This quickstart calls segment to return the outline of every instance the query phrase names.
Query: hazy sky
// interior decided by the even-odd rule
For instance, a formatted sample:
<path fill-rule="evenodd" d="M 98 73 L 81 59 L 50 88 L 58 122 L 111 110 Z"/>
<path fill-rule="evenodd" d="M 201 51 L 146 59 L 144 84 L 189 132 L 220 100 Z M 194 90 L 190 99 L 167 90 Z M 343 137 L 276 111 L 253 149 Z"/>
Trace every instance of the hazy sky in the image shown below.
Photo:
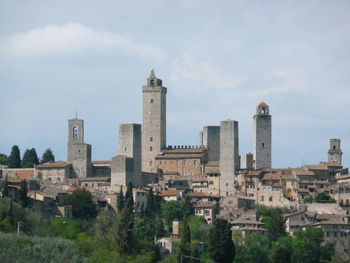
<path fill-rule="evenodd" d="M 8 155 L 13 144 L 18 144 L 22 152 L 27 148 L 35 147 L 40 156 L 46 148 L 52 148 L 57 160 L 66 160 L 67 134 L 67 119 L 72 118 L 76 110 L 85 123 L 85 142 L 92 144 L 94 160 L 107 160 L 117 154 L 118 128 L 120 123 L 131 122 L 142 123 L 142 88 L 152 68 L 168 89 L 167 102 L 167 145 L 189 145 L 198 144 L 198 133 L 205 125 L 218 125 L 221 120 L 232 119 L 239 121 L 240 153 L 252 152 L 253 123 L 252 118 L 257 104 L 262 101 L 269 103 L 273 126 L 273 167 L 294 167 L 326 161 L 330 138 L 342 138 L 343 162 L 348 167 L 350 162 L 350 0 L 333 0 L 301 1 L 195 0 L 146 0 L 142 1 L 42 0 L 10 1 L 0 0 L 0 152 Z"/>

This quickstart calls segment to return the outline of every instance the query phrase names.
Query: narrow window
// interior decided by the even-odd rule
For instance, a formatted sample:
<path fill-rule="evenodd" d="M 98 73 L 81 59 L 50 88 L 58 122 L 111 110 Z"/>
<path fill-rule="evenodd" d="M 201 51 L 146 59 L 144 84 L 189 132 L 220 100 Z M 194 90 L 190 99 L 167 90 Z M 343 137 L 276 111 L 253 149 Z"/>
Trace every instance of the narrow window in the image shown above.
<path fill-rule="evenodd" d="M 150 103 L 153 103 L 155 101 L 152 99 L 151 98 Z"/>
<path fill-rule="evenodd" d="M 150 145 L 150 151 L 154 150 L 153 149 L 152 145 L 151 147 Z"/>
<path fill-rule="evenodd" d="M 264 147 L 264 143 L 262 143 L 262 147 Z"/>
<path fill-rule="evenodd" d="M 150 142 L 153 142 L 153 137 L 150 137 Z"/>

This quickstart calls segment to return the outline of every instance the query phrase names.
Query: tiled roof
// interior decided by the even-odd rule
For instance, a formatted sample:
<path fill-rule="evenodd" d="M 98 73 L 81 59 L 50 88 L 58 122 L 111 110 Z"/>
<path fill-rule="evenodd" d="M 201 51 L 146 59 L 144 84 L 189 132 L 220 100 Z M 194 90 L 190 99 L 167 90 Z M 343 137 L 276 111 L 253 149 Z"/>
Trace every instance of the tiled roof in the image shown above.
<path fill-rule="evenodd" d="M 174 196 L 183 192 L 185 191 L 183 190 L 165 190 L 167 191 L 163 191 L 158 195 L 163 196 Z"/>
<path fill-rule="evenodd" d="M 72 164 L 71 162 L 61 161 L 57 161 L 55 162 L 49 162 L 42 164 L 36 166 L 36 168 L 64 168 Z"/>

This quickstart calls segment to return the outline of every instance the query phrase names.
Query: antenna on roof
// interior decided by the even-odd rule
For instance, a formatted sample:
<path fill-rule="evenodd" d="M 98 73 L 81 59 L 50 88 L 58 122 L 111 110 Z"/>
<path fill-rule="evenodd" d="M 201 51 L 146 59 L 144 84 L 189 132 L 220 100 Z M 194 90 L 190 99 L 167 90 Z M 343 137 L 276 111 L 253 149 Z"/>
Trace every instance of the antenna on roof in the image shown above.
<path fill-rule="evenodd" d="M 78 119 L 78 113 L 79 112 L 75 111 L 75 119 Z"/>

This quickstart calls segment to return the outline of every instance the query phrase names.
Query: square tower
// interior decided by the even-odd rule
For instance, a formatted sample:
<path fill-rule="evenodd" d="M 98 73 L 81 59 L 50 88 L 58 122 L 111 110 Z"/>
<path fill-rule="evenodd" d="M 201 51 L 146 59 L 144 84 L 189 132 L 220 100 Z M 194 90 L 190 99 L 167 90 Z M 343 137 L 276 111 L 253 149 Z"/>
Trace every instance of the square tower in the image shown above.
<path fill-rule="evenodd" d="M 154 159 L 166 146 L 166 100 L 167 88 L 162 86 L 162 80 L 155 77 L 154 71 L 152 69 L 150 76 L 147 80 L 147 85 L 143 87 L 143 113 L 142 136 L 142 171 L 147 172 L 156 172 L 155 163 Z"/>
<path fill-rule="evenodd" d="M 67 160 L 72 163 L 73 170 L 70 177 L 87 177 L 91 176 L 91 145 L 84 143 L 84 121 L 76 118 L 68 120 L 68 129 Z"/>
<path fill-rule="evenodd" d="M 339 139 L 330 139 L 330 148 L 328 152 L 328 162 L 335 163 L 341 165 L 342 165 L 342 154 L 343 154 L 340 147 L 341 143 L 341 140 Z"/>
<path fill-rule="evenodd" d="M 239 150 L 239 145 L 238 122 L 231 120 L 227 120 L 220 123 L 220 161 L 219 165 L 220 173 L 220 196 L 231 196 L 235 194 L 235 172 L 239 169 L 240 165 Z"/>
<path fill-rule="evenodd" d="M 219 161 L 220 157 L 220 126 L 205 126 L 202 132 L 200 132 L 200 145 L 201 145 L 205 146 L 208 150 L 208 161 Z"/>
<path fill-rule="evenodd" d="M 254 122 L 254 128 L 253 146 L 254 168 L 257 169 L 266 169 L 272 167 L 272 135 L 271 116 L 269 113 L 269 107 L 266 103 L 262 102 L 257 106 L 256 113 L 253 118 Z"/>
<path fill-rule="evenodd" d="M 141 186 L 141 124 L 128 123 L 126 124 L 120 124 L 119 129 L 119 155 L 121 155 L 129 158 L 133 158 L 133 169 L 134 169 L 132 182 L 134 186 Z"/>

